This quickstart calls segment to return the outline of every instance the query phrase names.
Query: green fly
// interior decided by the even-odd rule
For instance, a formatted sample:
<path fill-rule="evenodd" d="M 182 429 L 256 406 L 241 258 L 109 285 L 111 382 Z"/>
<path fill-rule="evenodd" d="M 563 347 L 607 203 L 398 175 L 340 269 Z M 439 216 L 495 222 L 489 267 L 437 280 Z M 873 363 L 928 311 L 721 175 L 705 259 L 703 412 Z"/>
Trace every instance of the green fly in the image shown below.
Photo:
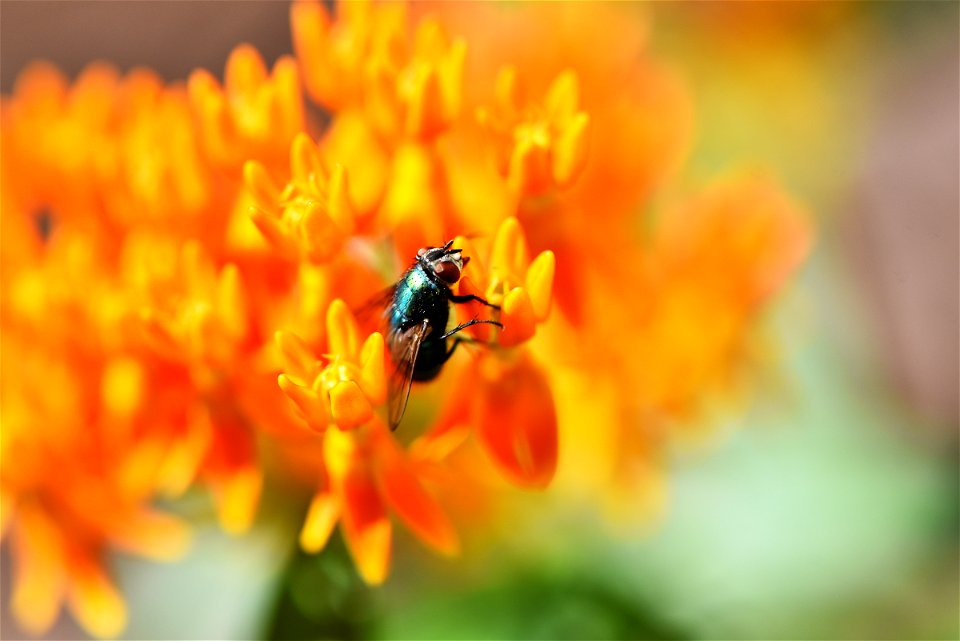
<path fill-rule="evenodd" d="M 396 429 L 404 414 L 413 381 L 429 381 L 434 379 L 460 343 L 469 340 L 454 336 L 468 327 L 478 324 L 488 324 L 503 328 L 502 324 L 495 320 L 473 319 L 447 330 L 452 305 L 476 301 L 497 311 L 501 308 L 473 295 L 455 295 L 451 289 L 461 278 L 462 271 L 470 257 L 463 257 L 461 249 L 452 248 L 453 240 L 440 247 L 427 247 L 419 249 L 415 261 L 393 288 L 387 312 L 388 329 L 387 342 L 395 367 L 389 386 L 389 420 L 391 429 Z M 453 338 L 453 342 L 448 346 L 447 339 Z"/>

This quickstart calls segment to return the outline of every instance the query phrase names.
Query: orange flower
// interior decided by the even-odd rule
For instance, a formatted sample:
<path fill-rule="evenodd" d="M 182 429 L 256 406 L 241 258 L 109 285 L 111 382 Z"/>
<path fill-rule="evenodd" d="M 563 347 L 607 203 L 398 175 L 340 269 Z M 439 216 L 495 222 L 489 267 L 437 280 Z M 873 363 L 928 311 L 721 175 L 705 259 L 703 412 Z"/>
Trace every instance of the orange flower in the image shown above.
<path fill-rule="evenodd" d="M 356 431 L 327 430 L 324 437 L 325 482 L 312 501 L 300 537 L 301 547 L 312 552 L 323 549 L 335 523 L 339 520 L 347 543 L 363 579 L 370 584 L 381 584 L 386 578 L 390 565 L 391 527 L 387 511 L 390 507 L 423 542 L 442 553 L 452 555 L 459 551 L 458 538 L 442 509 L 419 478 L 419 464 L 404 454 L 378 418 Z"/>
<path fill-rule="evenodd" d="M 312 262 L 321 263 L 331 260 L 354 231 L 357 214 L 350 201 L 346 173 L 341 165 L 336 165 L 330 173 L 323 166 L 317 147 L 306 134 L 300 133 L 294 138 L 290 151 L 290 165 L 291 179 L 282 190 L 276 185 L 265 167 L 257 161 L 248 161 L 244 167 L 245 182 L 254 199 L 251 215 L 254 223 L 268 241 L 285 255 L 294 255 L 298 249 Z"/>
<path fill-rule="evenodd" d="M 122 632 L 126 608 L 107 571 L 111 549 L 170 559 L 186 546 L 185 525 L 150 506 L 201 486 L 212 492 L 222 529 L 237 534 L 251 527 L 268 474 L 291 475 L 315 493 L 299 538 L 304 550 L 319 551 L 338 522 L 362 577 L 371 585 L 385 581 L 391 558 L 392 512 L 431 548 L 453 555 L 460 544 L 443 504 L 491 505 L 490 466 L 512 485 L 541 490 L 559 476 L 568 490 L 592 473 L 591 494 L 640 496 L 648 517 L 663 503 L 665 449 L 712 393 L 729 388 L 758 314 L 809 251 L 811 233 L 802 212 L 771 181 L 755 178 L 724 183 L 642 225 L 653 191 L 679 168 L 692 126 L 689 99 L 679 79 L 648 57 L 634 6 L 447 4 L 409 26 L 404 4 L 346 1 L 332 19 L 325 4 L 302 1 L 290 8 L 297 60 L 283 56 L 269 73 L 259 53 L 243 44 L 228 57 L 224 82 L 199 69 L 182 88 L 141 69 L 122 75 L 108 65 L 92 64 L 72 83 L 48 64 L 30 66 L 1 105 L 0 327 L 3 331 L 0 458 L 0 535 L 10 534 L 15 576 L 11 610 L 25 628 L 42 634 L 65 603 L 88 632 L 107 637 Z M 380 418 L 387 393 L 383 336 L 361 328 L 349 308 L 378 295 L 423 245 L 437 245 L 452 237 L 471 260 L 454 292 L 481 296 L 501 309 L 457 303 L 459 318 L 499 318 L 505 328 L 471 327 L 432 391 L 417 383 L 414 404 L 442 398 L 440 414 L 411 411 L 403 430 L 420 434 L 408 447 L 395 440 Z M 330 117 L 322 131 L 303 114 L 301 75 L 307 93 Z M 261 464 L 259 446 L 281 459 L 276 467 Z"/>
<path fill-rule="evenodd" d="M 302 98 L 296 63 L 290 56 L 280 57 L 269 75 L 260 54 L 250 45 L 240 45 L 231 53 L 226 66 L 225 81 L 223 87 L 208 71 L 196 70 L 191 74 L 188 85 L 191 103 L 199 122 L 205 148 L 209 156 L 215 163 L 230 168 L 240 168 L 248 159 L 256 159 L 271 166 L 281 161 L 295 135 L 304 129 Z"/>
<path fill-rule="evenodd" d="M 469 240 L 459 237 L 454 241 L 456 246 L 464 248 L 466 253 L 472 257 L 468 275 L 461 284 L 461 293 L 478 295 L 495 305 L 501 306 L 500 319 L 504 326 L 496 341 L 502 348 L 515 346 L 533 337 L 537 324 L 545 321 L 551 308 L 555 261 L 553 253 L 549 251 L 541 252 L 532 262 L 524 233 L 516 218 L 507 218 L 497 230 L 486 266 L 482 260 L 476 260 Z M 477 313 L 479 309 L 475 304 L 464 308 Z M 484 284 L 475 290 L 475 281 Z"/>
<path fill-rule="evenodd" d="M 541 105 L 530 104 L 524 96 L 516 70 L 509 66 L 499 73 L 496 83 L 495 104 L 492 110 L 480 109 L 477 116 L 481 124 L 495 140 L 500 172 L 504 175 L 511 190 L 520 195 L 533 196 L 540 195 L 551 189 L 568 187 L 581 172 L 586 162 L 590 130 L 590 118 L 579 106 L 579 85 L 575 73 L 567 70 L 556 77 L 548 89 Z"/>
<path fill-rule="evenodd" d="M 357 323 L 343 301 L 335 299 L 327 313 L 327 352 L 322 360 L 317 360 L 306 345 L 293 333 L 282 331 L 277 333 L 276 340 L 285 364 L 285 371 L 277 377 L 279 386 L 296 406 L 307 425 L 317 431 L 325 431 L 331 423 L 343 430 L 351 430 L 369 422 L 373 418 L 375 409 L 386 401 L 386 384 L 384 364 L 384 339 L 378 331 L 368 336 L 361 347 Z"/>
<path fill-rule="evenodd" d="M 326 9 L 320 2 L 301 2 L 292 5 L 291 17 L 296 51 L 304 69 L 305 83 L 312 98 L 319 103 L 335 109 L 362 108 L 365 116 L 377 131 L 389 138 L 405 137 L 428 140 L 445 130 L 459 114 L 462 76 L 466 45 L 462 39 L 450 39 L 439 22 L 428 18 L 420 22 L 411 42 L 407 34 L 405 7 L 396 3 L 345 3 L 336 22 L 332 23 Z"/>

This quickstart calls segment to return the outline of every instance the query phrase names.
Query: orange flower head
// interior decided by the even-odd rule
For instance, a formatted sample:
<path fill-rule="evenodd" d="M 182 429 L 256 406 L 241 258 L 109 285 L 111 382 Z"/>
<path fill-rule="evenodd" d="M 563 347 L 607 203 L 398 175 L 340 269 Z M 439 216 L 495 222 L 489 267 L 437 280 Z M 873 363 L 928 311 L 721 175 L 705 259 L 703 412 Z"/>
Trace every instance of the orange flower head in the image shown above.
<path fill-rule="evenodd" d="M 145 299 L 140 318 L 153 345 L 158 351 L 174 360 L 202 366 L 196 373 L 228 370 L 247 349 L 251 334 L 247 296 L 242 277 L 236 265 L 229 263 L 218 269 L 199 243 L 187 240 L 177 252 L 174 270 L 168 271 L 166 265 L 150 261 L 149 255 L 131 259 L 142 261 L 140 275 L 134 274 L 143 290 L 137 294 Z"/>
<path fill-rule="evenodd" d="M 289 56 L 280 57 L 269 74 L 260 54 L 251 45 L 241 45 L 233 50 L 227 62 L 223 86 L 206 70 L 196 70 L 190 76 L 188 84 L 190 98 L 207 153 L 217 164 L 229 168 L 240 168 L 247 159 L 257 159 L 271 166 L 281 162 L 292 139 L 305 125 L 299 77 L 295 60 Z"/>
<path fill-rule="evenodd" d="M 325 263 L 335 257 L 354 230 L 357 213 L 349 197 L 346 171 L 338 164 L 329 172 L 324 167 L 317 147 L 306 133 L 300 133 L 294 138 L 290 151 L 291 180 L 282 188 L 278 187 L 263 164 L 254 160 L 248 161 L 244 168 L 245 183 L 253 198 L 251 209 L 252 220 L 269 243 L 285 255 L 295 255 L 299 252 L 313 263 Z"/>
<path fill-rule="evenodd" d="M 528 340 L 534 336 L 537 324 L 544 322 L 549 315 L 553 296 L 553 283 L 556 265 L 553 252 L 548 250 L 540 253 L 532 262 L 529 257 L 530 253 L 522 227 L 516 218 L 507 218 L 498 228 L 486 265 L 474 260 L 470 262 L 468 277 L 461 284 L 461 292 L 478 294 L 493 304 L 502 306 L 500 319 L 504 326 L 498 338 L 498 344 L 502 347 L 513 347 Z M 469 240 L 459 236 L 455 241 L 456 246 L 469 248 L 471 244 Z M 475 287 L 473 278 L 483 285 L 479 292 L 471 291 Z"/>
<path fill-rule="evenodd" d="M 285 371 L 277 377 L 279 386 L 295 405 L 301 417 L 312 430 L 323 432 L 332 423 L 342 430 L 352 430 L 370 421 L 374 416 L 375 408 L 383 404 L 386 398 L 386 386 L 383 337 L 378 331 L 370 334 L 361 347 L 359 326 L 343 300 L 337 299 L 330 305 L 327 315 L 327 353 L 319 361 L 306 344 L 293 333 L 286 331 L 277 332 L 276 341 L 282 356 Z"/>
<path fill-rule="evenodd" d="M 333 22 L 324 6 L 317 2 L 297 2 L 291 8 L 291 20 L 297 54 L 304 69 L 305 83 L 312 99 L 335 110 L 360 109 L 376 130 L 389 139 L 407 138 L 418 140 L 430 140 L 447 129 L 460 113 L 463 68 L 467 44 L 460 38 L 451 39 L 437 20 L 428 17 L 419 22 L 412 39 L 407 34 L 407 18 L 404 6 L 398 3 L 349 2 L 341 4 L 338 19 Z"/>
<path fill-rule="evenodd" d="M 569 70 L 561 73 L 553 80 L 541 103 L 530 102 L 524 95 L 517 72 L 512 66 L 500 70 L 496 81 L 495 102 L 491 109 L 482 108 L 477 111 L 478 120 L 494 142 L 500 171 L 512 191 L 521 196 L 538 196 L 557 188 L 562 189 L 571 186 L 586 164 L 590 134 L 590 116 L 580 109 L 579 84 L 576 74 Z"/>

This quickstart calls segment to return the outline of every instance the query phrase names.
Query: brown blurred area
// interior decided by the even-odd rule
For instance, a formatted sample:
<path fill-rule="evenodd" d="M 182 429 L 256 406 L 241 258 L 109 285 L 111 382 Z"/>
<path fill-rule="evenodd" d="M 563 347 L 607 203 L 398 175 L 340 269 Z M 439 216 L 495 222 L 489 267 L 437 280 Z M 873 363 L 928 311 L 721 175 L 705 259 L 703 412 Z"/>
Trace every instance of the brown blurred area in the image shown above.
<path fill-rule="evenodd" d="M 960 186 L 960 54 L 956 36 L 920 56 L 904 56 L 893 59 L 876 96 L 878 112 L 863 158 L 853 210 L 843 229 L 846 250 L 853 256 L 859 281 L 865 286 L 870 313 L 879 331 L 881 359 L 894 386 L 921 416 L 938 423 L 955 435 L 960 398 Z"/>
<path fill-rule="evenodd" d="M 138 66 L 149 66 L 167 80 L 185 79 L 193 68 L 203 67 L 219 75 L 232 48 L 243 41 L 253 44 L 271 64 L 279 56 L 292 51 L 288 20 L 288 3 L 280 1 L 106 1 L 36 1 L 2 0 L 0 4 L 0 91 L 10 93 L 19 72 L 32 60 L 49 59 L 73 78 L 86 64 L 95 60 L 107 60 L 125 70 Z"/>

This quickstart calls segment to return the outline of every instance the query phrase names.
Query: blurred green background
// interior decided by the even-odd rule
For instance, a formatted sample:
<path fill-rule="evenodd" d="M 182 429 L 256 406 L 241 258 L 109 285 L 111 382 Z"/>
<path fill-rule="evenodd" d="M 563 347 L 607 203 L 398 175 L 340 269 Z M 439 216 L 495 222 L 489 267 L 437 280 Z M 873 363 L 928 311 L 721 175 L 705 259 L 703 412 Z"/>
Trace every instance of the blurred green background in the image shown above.
<path fill-rule="evenodd" d="M 121 557 L 118 577 L 132 605 L 128 638 L 414 639 L 785 638 L 958 638 L 960 515 L 958 489 L 958 147 L 958 3 L 777 3 L 752 13 L 737 4 L 653 4 L 652 51 L 684 76 L 696 104 L 697 128 L 689 160 L 673 190 L 695 188 L 716 174 L 750 165 L 770 169 L 817 218 L 817 245 L 811 258 L 764 318 L 762 332 L 778 349 L 778 359 L 758 372 L 746 414 L 714 416 L 716 439 L 678 447 L 671 454 L 669 510 L 659 524 L 606 523 L 593 504 L 576 504 L 547 495 L 522 496 L 512 510 L 517 516 L 494 541 L 467 541 L 463 559 L 438 559 L 399 531 L 392 577 L 384 588 L 369 590 L 358 579 L 339 539 L 315 557 L 294 548 L 306 498 L 279 487 L 268 493 L 253 533 L 234 540 L 217 531 L 207 503 L 198 497 L 175 506 L 202 524 L 189 558 L 168 567 Z M 197 20 L 223 13 L 218 3 L 109 3 L 113 21 L 128 20 L 130 37 L 124 46 L 77 25 L 96 24 L 105 4 L 31 4 L 2 3 L 2 87 L 7 92 L 25 60 L 51 58 L 72 73 L 95 57 L 108 57 L 123 65 L 146 64 L 181 79 L 195 65 L 220 70 L 231 46 L 249 40 L 272 58 L 290 47 L 283 3 L 238 3 L 193 47 L 170 47 L 170 41 L 187 42 Z M 83 636 L 66 619 L 51 633 L 55 639 Z M 19 636 L 4 616 L 3 638 Z"/>

